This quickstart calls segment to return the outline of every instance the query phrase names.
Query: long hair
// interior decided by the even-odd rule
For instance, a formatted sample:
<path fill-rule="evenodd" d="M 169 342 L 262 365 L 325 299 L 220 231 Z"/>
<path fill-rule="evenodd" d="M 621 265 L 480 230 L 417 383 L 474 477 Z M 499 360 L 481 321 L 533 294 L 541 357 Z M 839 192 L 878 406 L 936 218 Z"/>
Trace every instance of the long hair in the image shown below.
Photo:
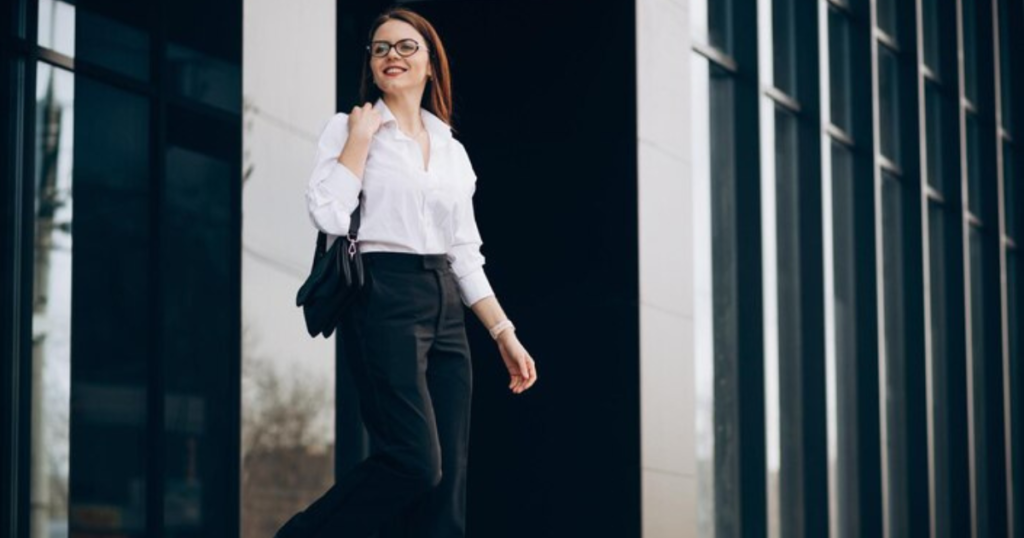
<path fill-rule="evenodd" d="M 453 109 L 452 102 L 451 79 L 447 54 L 438 34 L 431 23 L 422 16 L 406 8 L 397 7 L 386 10 L 373 21 L 367 39 L 368 44 L 378 27 L 389 20 L 401 20 L 411 25 L 426 39 L 432 76 L 428 78 L 420 107 L 425 108 L 450 125 Z M 360 92 L 361 102 L 374 102 L 383 94 L 375 83 L 370 66 L 371 55 L 366 52 L 366 59 L 363 63 Z"/>

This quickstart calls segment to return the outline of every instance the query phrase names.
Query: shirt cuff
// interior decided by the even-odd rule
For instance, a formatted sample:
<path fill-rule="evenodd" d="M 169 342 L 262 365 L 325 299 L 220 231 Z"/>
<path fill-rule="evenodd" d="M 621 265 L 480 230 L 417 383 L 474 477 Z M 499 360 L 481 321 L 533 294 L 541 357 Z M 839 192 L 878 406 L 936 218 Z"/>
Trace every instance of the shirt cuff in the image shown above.
<path fill-rule="evenodd" d="M 458 278 L 459 287 L 461 298 L 465 306 L 470 307 L 478 301 L 494 294 L 494 293 L 482 266 Z"/>
<path fill-rule="evenodd" d="M 315 187 L 314 191 L 322 203 L 324 199 L 338 201 L 342 209 L 350 213 L 354 210 L 358 203 L 358 197 L 362 187 L 361 180 L 342 163 L 336 160 L 331 163 L 327 176 Z"/>
<path fill-rule="evenodd" d="M 318 180 L 314 179 L 308 190 L 309 212 L 311 219 L 319 230 L 336 235 L 344 235 L 348 233 L 352 213 L 358 205 L 358 198 L 362 187 L 361 180 L 343 164 L 336 160 L 328 165 L 326 176 Z"/>

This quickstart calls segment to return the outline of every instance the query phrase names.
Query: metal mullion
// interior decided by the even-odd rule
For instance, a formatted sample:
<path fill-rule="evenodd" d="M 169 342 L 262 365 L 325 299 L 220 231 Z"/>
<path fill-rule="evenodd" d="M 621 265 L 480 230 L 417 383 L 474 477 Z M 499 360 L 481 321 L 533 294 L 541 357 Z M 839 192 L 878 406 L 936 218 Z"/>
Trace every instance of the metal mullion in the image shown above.
<path fill-rule="evenodd" d="M 999 241 L 998 258 L 1000 280 L 999 285 L 999 300 L 1003 403 L 1003 414 L 1005 473 L 1008 478 L 1005 484 L 1007 518 L 1006 523 L 1009 537 L 1015 535 L 1014 493 L 1013 480 L 1015 473 L 1013 457 L 1013 436 L 1012 373 L 1010 351 L 1009 305 L 1007 264 L 1006 241 Z M 996 130 L 995 152 L 996 156 L 995 175 L 997 179 L 996 190 L 996 209 L 998 233 L 999 238 L 1007 238 L 1005 207 L 1004 146 L 1003 142 L 1008 136 L 1002 119 L 1003 113 L 1002 76 L 1001 68 L 1002 44 L 998 16 L 1000 12 L 998 0 L 991 0 L 991 26 L 993 57 L 992 61 L 994 96 L 995 102 L 994 115 Z"/>
<path fill-rule="evenodd" d="M 694 41 L 691 46 L 692 50 L 703 56 L 713 63 L 725 70 L 734 74 L 738 73 L 738 66 L 734 57 L 718 48 L 698 41 Z"/>
<path fill-rule="evenodd" d="M 860 151 L 853 153 L 855 246 L 858 264 L 855 270 L 855 288 L 860 291 L 855 299 L 855 327 L 858 344 L 857 352 L 856 409 L 857 417 L 856 432 L 857 483 L 856 516 L 858 536 L 880 536 L 883 532 L 883 497 L 881 445 L 884 439 L 881 429 L 881 401 L 878 347 L 880 340 L 879 324 L 883 321 L 879 314 L 878 277 L 881 261 L 878 251 L 879 239 L 879 172 L 876 163 L 879 141 L 877 134 L 877 41 L 873 35 L 874 2 L 850 3 L 851 73 L 866 73 L 867 77 L 851 77 L 851 109 L 869 111 L 871 114 L 854 114 L 850 132 L 857 140 Z"/>
<path fill-rule="evenodd" d="M 924 25 L 922 0 L 914 0 L 914 36 L 917 54 L 915 60 L 918 70 L 915 89 L 918 102 L 918 121 L 919 131 L 918 144 L 919 166 L 921 181 L 920 207 L 923 293 L 923 334 L 925 377 L 925 403 L 928 489 L 928 513 L 929 535 L 934 538 L 938 535 L 938 500 L 936 487 L 938 470 L 937 466 L 936 425 L 935 409 L 936 405 L 936 373 L 933 326 L 932 242 L 929 204 L 933 202 L 945 206 L 945 201 L 941 193 L 926 180 L 930 176 L 928 152 L 934 150 L 926 142 L 928 129 L 935 127 L 927 125 L 926 85 L 931 82 L 941 87 L 941 81 L 936 73 L 926 64 L 924 50 Z"/>
<path fill-rule="evenodd" d="M 801 106 L 800 102 L 782 90 L 772 85 L 764 90 L 765 95 L 774 101 L 775 104 L 795 115 L 799 115 L 801 111 Z"/>
<path fill-rule="evenodd" d="M 12 107 L 8 135 L 13 137 L 8 151 L 12 161 L 10 179 L 13 183 L 13 228 L 11 232 L 14 274 L 11 282 L 12 314 L 11 334 L 13 347 L 11 366 L 11 434 L 10 445 L 13 451 L 12 458 L 4 463 L 10 466 L 11 482 L 13 497 L 4 507 L 12 511 L 9 529 L 15 538 L 27 538 L 31 530 L 31 496 L 32 420 L 32 377 L 33 373 L 32 346 L 32 305 L 30 300 L 34 283 L 34 237 L 35 223 L 33 178 L 35 173 L 34 145 L 30 142 L 35 139 L 35 92 L 37 65 L 36 51 L 23 52 L 21 44 L 37 42 L 38 0 L 16 0 L 13 25 L 25 38 L 13 40 L 12 59 L 16 59 L 11 89 L 15 95 L 7 104 Z"/>
<path fill-rule="evenodd" d="M 946 199 L 942 192 L 929 185 L 923 185 L 923 191 L 924 197 L 929 201 L 944 205 L 946 204 Z"/>
<path fill-rule="evenodd" d="M 853 137 L 843 129 L 830 122 L 827 125 L 825 129 L 827 135 L 833 140 L 842 144 L 852 150 L 853 150 L 856 145 Z"/>
<path fill-rule="evenodd" d="M 966 390 L 968 445 L 969 497 L 971 516 L 971 532 L 977 537 L 977 524 L 979 513 L 977 486 L 977 430 L 974 372 L 973 334 L 972 327 L 972 290 L 970 285 L 972 269 L 970 262 L 970 248 L 968 228 L 971 224 L 968 219 L 969 213 L 965 209 L 960 216 L 963 233 L 961 234 L 962 276 L 964 327 L 965 376 Z M 968 107 L 973 108 L 966 96 L 966 77 L 963 53 L 964 49 L 963 6 L 962 0 L 955 0 L 956 10 L 957 70 L 957 86 L 959 150 L 961 167 L 959 167 L 961 200 L 968 192 L 968 163 L 966 132 Z"/>

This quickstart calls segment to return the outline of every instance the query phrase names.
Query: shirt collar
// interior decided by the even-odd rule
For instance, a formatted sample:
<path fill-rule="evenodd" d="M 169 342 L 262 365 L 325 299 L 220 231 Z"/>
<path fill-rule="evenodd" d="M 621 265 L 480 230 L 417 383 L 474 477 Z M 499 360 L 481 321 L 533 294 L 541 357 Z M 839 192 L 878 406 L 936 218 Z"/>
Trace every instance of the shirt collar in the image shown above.
<path fill-rule="evenodd" d="M 452 136 L 450 125 L 428 110 L 424 107 L 420 107 L 421 115 L 424 125 L 431 135 L 431 142 L 437 141 L 441 144 L 446 143 Z M 394 139 L 411 139 L 398 128 L 398 124 L 396 118 L 385 103 L 382 96 L 378 98 L 373 107 L 381 114 L 382 120 L 382 125 L 392 124 L 392 135 Z"/>

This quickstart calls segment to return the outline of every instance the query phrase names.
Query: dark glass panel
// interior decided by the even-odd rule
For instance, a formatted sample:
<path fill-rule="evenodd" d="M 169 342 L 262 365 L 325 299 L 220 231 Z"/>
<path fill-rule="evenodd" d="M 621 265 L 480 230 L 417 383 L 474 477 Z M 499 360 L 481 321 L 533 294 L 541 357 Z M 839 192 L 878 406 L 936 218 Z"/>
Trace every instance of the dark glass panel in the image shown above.
<path fill-rule="evenodd" d="M 164 530 L 171 536 L 226 536 L 231 528 L 225 509 L 233 505 L 223 504 L 236 496 L 238 485 L 224 482 L 225 471 L 217 467 L 234 445 L 230 440 L 239 433 L 232 414 L 237 404 L 231 401 L 236 373 L 231 366 L 237 359 L 237 330 L 233 328 L 237 297 L 237 251 L 232 239 L 232 184 L 238 180 L 235 148 L 241 132 L 234 123 L 226 124 L 188 111 L 171 108 L 169 115 L 167 148 L 165 154 L 166 174 L 161 194 L 160 281 L 162 320 L 160 336 L 165 383 L 165 411 Z"/>
<path fill-rule="evenodd" d="M 797 73 L 796 50 L 796 38 L 797 34 L 795 26 L 794 0 L 776 0 L 772 2 L 773 16 L 773 47 L 774 85 L 790 96 L 798 98 L 796 82 Z"/>
<path fill-rule="evenodd" d="M 1008 10 L 1008 0 L 998 0 L 1000 47 L 999 53 L 1000 57 L 1000 89 L 1002 126 L 1012 134 L 1014 130 L 1013 114 L 1016 97 L 1013 90 L 1013 62 L 1011 42 L 1012 37 L 1011 16 Z M 1024 23 L 1016 26 L 1018 31 L 1024 27 Z"/>
<path fill-rule="evenodd" d="M 801 327 L 801 299 L 799 195 L 797 118 L 787 111 L 775 109 L 775 176 L 778 300 L 778 355 L 773 359 L 770 353 L 766 353 L 766 416 L 768 432 L 768 488 L 769 524 L 774 536 L 791 536 L 800 531 L 802 506 L 798 499 L 803 488 L 800 483 L 802 459 L 800 434 L 792 429 L 799 426 L 801 403 L 800 390 L 802 346 Z"/>
<path fill-rule="evenodd" d="M 708 3 L 708 36 L 709 44 L 727 53 L 732 53 L 732 28 L 733 0 L 715 0 Z"/>
<path fill-rule="evenodd" d="M 830 500 L 830 517 L 833 521 L 831 528 L 839 534 L 835 538 L 859 537 L 856 454 L 857 450 L 856 424 L 857 420 L 856 392 L 858 349 L 856 319 L 856 261 L 853 156 L 847 147 L 833 142 L 831 151 L 832 159 L 833 257 L 835 314 L 835 362 L 831 368 L 832 401 L 829 407 L 835 410 L 829 427 L 830 439 L 829 462 L 831 479 Z"/>
<path fill-rule="evenodd" d="M 1003 141 L 1003 170 L 1004 192 L 1005 224 L 1006 233 L 1009 237 L 1019 240 L 1024 239 L 1018 232 L 1018 186 L 1017 184 L 1019 180 L 1016 176 L 1016 156 L 1014 152 L 1014 144 L 1007 141 Z"/>
<path fill-rule="evenodd" d="M 851 133 L 851 119 L 850 70 L 849 23 L 846 14 L 831 6 L 828 11 L 829 31 L 830 92 L 829 96 L 832 123 L 847 132 Z"/>
<path fill-rule="evenodd" d="M 966 116 L 966 136 L 967 148 L 966 159 L 968 191 L 967 195 L 968 207 L 973 214 L 982 219 L 986 218 L 981 213 L 981 172 L 978 119 L 975 114 L 968 112 Z"/>
<path fill-rule="evenodd" d="M 925 82 L 925 103 L 926 123 L 925 128 L 927 183 L 940 192 L 944 191 L 943 174 L 943 154 L 944 148 L 942 147 L 943 135 L 942 112 L 943 103 L 939 87 L 934 82 L 929 81 Z"/>
<path fill-rule="evenodd" d="M 223 24 L 223 22 L 240 20 L 242 13 L 237 0 L 210 3 L 203 0 L 181 0 L 168 4 L 167 32 L 168 40 L 165 52 L 168 69 L 166 83 L 170 91 L 182 97 L 230 112 L 241 114 L 241 24 Z"/>
<path fill-rule="evenodd" d="M 898 32 L 897 5 L 901 0 L 876 0 L 877 12 L 877 21 L 878 27 L 884 31 L 890 36 L 895 39 L 899 38 Z"/>
<path fill-rule="evenodd" d="M 152 345 L 153 282 L 149 137 L 150 106 L 146 99 L 78 75 L 75 84 L 75 115 L 73 197 L 75 201 L 72 290 L 72 373 L 70 483 L 70 535 L 145 537 L 147 469 L 149 462 L 147 393 Z"/>
<path fill-rule="evenodd" d="M 977 104 L 977 53 L 978 49 L 977 42 L 977 20 L 975 0 L 961 0 L 962 12 L 963 56 L 965 95 L 972 103 Z"/>
<path fill-rule="evenodd" d="M 77 25 L 75 39 L 75 50 L 78 61 L 88 62 L 138 80 L 150 80 L 150 27 L 149 22 L 151 11 L 147 2 L 120 2 L 116 0 L 81 0 L 76 3 L 77 9 Z"/>
<path fill-rule="evenodd" d="M 882 154 L 898 164 L 901 162 L 900 155 L 900 115 L 898 58 L 892 50 L 884 46 L 878 46 L 879 93 L 879 134 Z"/>
<path fill-rule="evenodd" d="M 905 255 L 902 197 L 902 186 L 897 178 L 883 172 L 882 197 L 882 231 L 884 332 L 885 416 L 885 445 L 883 451 L 888 468 L 888 476 L 884 477 L 888 492 L 888 536 L 907 536 L 909 531 L 908 524 L 908 487 L 906 476 L 908 461 L 906 431 L 907 410 L 906 391 L 906 360 L 904 287 Z"/>
<path fill-rule="evenodd" d="M 741 523 L 734 517 L 736 513 L 725 510 L 739 499 L 741 492 L 737 489 L 738 457 L 733 453 L 740 444 L 736 418 L 739 412 L 739 402 L 737 397 L 736 370 L 739 354 L 739 269 L 737 265 L 739 242 L 736 223 L 738 219 L 736 185 L 735 81 L 728 72 L 712 65 L 710 69 L 710 149 L 713 291 L 714 404 L 715 446 L 714 460 L 715 530 L 717 534 L 732 535 L 738 532 Z"/>
<path fill-rule="evenodd" d="M 924 59 L 925 63 L 933 72 L 941 77 L 940 46 L 939 7 L 940 0 L 922 0 L 922 14 Z"/>

